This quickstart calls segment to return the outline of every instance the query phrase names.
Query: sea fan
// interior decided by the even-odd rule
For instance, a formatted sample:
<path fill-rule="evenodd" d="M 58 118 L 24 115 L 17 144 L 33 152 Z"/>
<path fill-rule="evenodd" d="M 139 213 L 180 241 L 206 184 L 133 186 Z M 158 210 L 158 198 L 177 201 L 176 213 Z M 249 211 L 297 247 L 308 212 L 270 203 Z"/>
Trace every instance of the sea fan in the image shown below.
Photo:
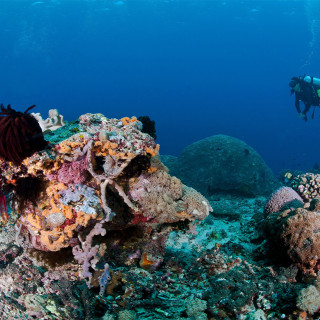
<path fill-rule="evenodd" d="M 24 113 L 15 111 L 9 104 L 6 109 L 1 103 L 0 122 L 0 158 L 6 161 L 10 161 L 19 166 L 25 158 L 30 156 L 35 152 L 44 149 L 47 145 L 47 141 L 44 140 L 43 133 L 38 122 L 28 111 L 35 107 L 35 105 L 28 108 Z"/>

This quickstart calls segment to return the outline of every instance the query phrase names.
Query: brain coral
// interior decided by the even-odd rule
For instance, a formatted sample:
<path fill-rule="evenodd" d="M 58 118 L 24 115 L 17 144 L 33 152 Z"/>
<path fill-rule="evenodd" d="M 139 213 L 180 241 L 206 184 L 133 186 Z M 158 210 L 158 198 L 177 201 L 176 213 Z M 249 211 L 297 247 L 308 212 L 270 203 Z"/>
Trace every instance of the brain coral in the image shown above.
<path fill-rule="evenodd" d="M 224 135 L 215 135 L 193 143 L 185 148 L 179 156 L 175 164 L 171 173 L 181 179 L 183 183 L 192 187 L 204 194 L 209 194 L 217 191 L 241 193 L 247 195 L 268 194 L 280 185 L 271 171 L 257 152 L 252 148 L 242 141 L 232 137 Z"/>
<path fill-rule="evenodd" d="M 293 201 L 296 200 L 302 203 L 303 205 L 303 200 L 296 191 L 289 187 L 281 187 L 278 189 L 273 193 L 272 194 L 270 198 L 266 204 L 264 210 L 265 215 L 267 215 L 274 212 L 279 212 L 284 206 Z"/>

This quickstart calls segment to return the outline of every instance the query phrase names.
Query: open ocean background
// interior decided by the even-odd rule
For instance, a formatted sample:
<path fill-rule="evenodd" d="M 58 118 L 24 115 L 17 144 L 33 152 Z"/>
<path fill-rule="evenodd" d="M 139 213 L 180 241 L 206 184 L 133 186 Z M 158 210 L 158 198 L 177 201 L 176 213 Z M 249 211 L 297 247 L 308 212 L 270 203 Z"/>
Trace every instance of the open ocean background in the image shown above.
<path fill-rule="evenodd" d="M 34 103 L 38 106 L 33 112 L 40 112 L 45 119 L 50 108 L 57 108 L 67 121 L 74 120 L 84 112 L 102 113 L 108 117 L 138 116 L 147 115 L 156 122 L 157 136 L 161 154 L 177 155 L 190 143 L 215 134 L 226 134 L 243 140 L 257 150 L 275 173 L 283 169 L 296 169 L 307 170 L 320 163 L 320 107 L 315 112 L 315 118 L 311 121 L 312 107 L 307 124 L 300 119 L 294 107 L 294 97 L 290 95 L 288 84 L 292 76 L 309 75 L 320 78 L 320 0 L 221 1 L 215 0 L 68 0 L 55 1 L 0 0 L 0 72 L 0 101 L 22 111 Z"/>

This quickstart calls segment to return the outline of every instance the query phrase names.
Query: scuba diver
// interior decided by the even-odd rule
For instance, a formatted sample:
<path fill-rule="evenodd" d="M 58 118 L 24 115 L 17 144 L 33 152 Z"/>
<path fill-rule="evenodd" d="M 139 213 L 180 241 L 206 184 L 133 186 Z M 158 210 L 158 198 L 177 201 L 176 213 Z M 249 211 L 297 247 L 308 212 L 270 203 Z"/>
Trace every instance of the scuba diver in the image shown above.
<path fill-rule="evenodd" d="M 303 77 L 293 77 L 288 85 L 292 88 L 291 91 L 291 95 L 295 92 L 295 105 L 296 109 L 299 114 L 300 118 L 307 122 L 307 114 L 311 107 L 312 106 L 320 106 L 320 79 L 307 76 Z M 300 102 L 301 101 L 304 103 L 305 107 L 301 113 Z M 313 109 L 312 120 L 314 117 L 315 108 Z"/>

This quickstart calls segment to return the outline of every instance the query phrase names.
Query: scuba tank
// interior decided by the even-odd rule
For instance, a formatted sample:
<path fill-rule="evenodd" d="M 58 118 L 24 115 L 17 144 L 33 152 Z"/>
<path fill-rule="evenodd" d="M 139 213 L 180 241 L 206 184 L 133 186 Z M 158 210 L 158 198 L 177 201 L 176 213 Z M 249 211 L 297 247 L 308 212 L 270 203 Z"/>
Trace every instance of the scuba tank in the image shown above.
<path fill-rule="evenodd" d="M 313 89 L 315 98 L 318 99 L 318 103 L 319 103 L 320 95 L 320 79 L 309 76 L 304 76 L 302 80 L 310 84 L 311 84 Z M 315 105 L 312 115 L 312 120 L 314 117 L 316 107 Z M 317 87 L 314 87 L 315 86 Z"/>
<path fill-rule="evenodd" d="M 305 82 L 316 85 L 316 86 L 320 86 L 320 80 L 319 78 L 315 78 L 310 76 L 305 76 L 303 79 Z"/>
<path fill-rule="evenodd" d="M 313 86 L 314 94 L 317 98 L 320 98 L 320 80 L 319 78 L 315 78 L 310 76 L 304 76 L 302 80 L 312 85 Z"/>

